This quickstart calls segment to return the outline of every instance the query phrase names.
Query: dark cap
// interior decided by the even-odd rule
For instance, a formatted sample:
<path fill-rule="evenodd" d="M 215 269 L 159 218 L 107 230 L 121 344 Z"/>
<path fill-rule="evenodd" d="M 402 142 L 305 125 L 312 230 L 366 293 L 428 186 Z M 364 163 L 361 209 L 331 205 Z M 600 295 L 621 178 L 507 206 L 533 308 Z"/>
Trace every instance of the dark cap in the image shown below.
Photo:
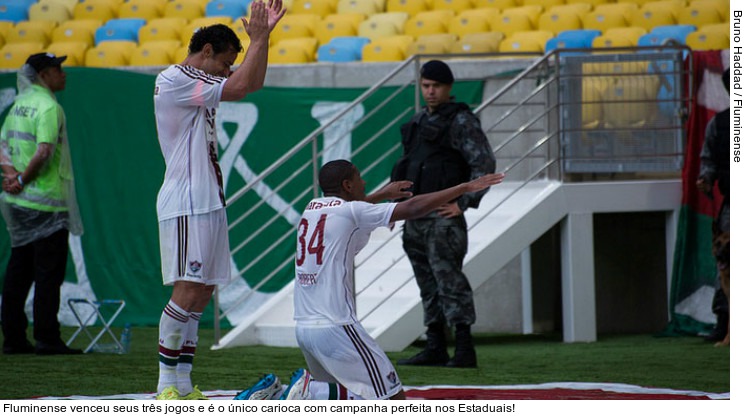
<path fill-rule="evenodd" d="M 424 78 L 446 84 L 451 85 L 454 81 L 453 73 L 447 64 L 438 60 L 433 60 L 424 64 L 421 68 L 420 74 L 422 78 Z"/>
<path fill-rule="evenodd" d="M 39 53 L 31 55 L 26 61 L 26 64 L 28 64 L 38 73 L 47 68 L 52 67 L 56 67 L 60 66 L 66 60 L 67 56 L 63 56 L 59 57 L 51 53 Z"/>

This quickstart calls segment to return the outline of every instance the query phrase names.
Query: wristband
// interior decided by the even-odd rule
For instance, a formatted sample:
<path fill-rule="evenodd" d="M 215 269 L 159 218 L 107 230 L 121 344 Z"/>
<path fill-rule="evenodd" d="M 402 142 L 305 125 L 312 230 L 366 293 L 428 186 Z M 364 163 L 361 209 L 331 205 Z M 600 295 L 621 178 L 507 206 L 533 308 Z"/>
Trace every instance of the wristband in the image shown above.
<path fill-rule="evenodd" d="M 22 174 L 20 174 L 17 176 L 17 180 L 19 184 L 23 187 L 25 187 L 25 185 L 23 181 L 22 180 Z"/>

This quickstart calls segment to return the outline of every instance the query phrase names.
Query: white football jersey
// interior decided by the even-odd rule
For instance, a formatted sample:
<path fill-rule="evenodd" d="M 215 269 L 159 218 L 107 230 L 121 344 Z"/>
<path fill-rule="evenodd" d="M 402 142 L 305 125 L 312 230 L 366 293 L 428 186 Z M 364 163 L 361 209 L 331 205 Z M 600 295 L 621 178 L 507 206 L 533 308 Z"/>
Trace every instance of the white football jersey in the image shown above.
<path fill-rule="evenodd" d="M 203 214 L 225 206 L 221 169 L 218 162 L 217 147 L 216 110 L 219 104 L 223 88 L 226 78 L 209 75 L 202 71 L 190 66 L 172 65 L 158 75 L 155 83 L 154 106 L 159 142 L 166 166 L 164 178 L 157 200 L 157 212 L 159 221 L 185 215 Z"/>
<path fill-rule="evenodd" d="M 343 325 L 356 322 L 355 301 L 352 282 L 354 257 L 369 241 L 370 234 L 375 228 L 388 226 L 396 203 L 372 204 L 360 201 L 347 202 L 337 197 L 324 197 L 312 200 L 307 206 L 297 227 L 297 250 L 295 262 L 295 279 L 294 296 L 295 318 L 301 325 Z"/>

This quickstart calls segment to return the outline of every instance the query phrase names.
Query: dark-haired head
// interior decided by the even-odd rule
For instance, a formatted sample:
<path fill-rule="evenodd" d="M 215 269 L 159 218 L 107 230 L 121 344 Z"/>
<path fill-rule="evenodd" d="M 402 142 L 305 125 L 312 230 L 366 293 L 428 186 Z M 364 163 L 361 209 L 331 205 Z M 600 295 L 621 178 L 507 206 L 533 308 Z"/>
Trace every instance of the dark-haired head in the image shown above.
<path fill-rule="evenodd" d="M 346 160 L 335 160 L 327 163 L 322 166 L 318 174 L 319 185 L 324 195 L 340 195 L 343 191 L 343 182 L 347 180 L 351 181 L 358 170 L 352 163 Z"/>
<path fill-rule="evenodd" d="M 189 46 L 189 54 L 193 54 L 202 50 L 206 44 L 211 44 L 215 54 L 226 52 L 232 49 L 236 52 L 242 52 L 242 46 L 240 40 L 232 29 L 222 23 L 200 28 L 192 35 Z"/>

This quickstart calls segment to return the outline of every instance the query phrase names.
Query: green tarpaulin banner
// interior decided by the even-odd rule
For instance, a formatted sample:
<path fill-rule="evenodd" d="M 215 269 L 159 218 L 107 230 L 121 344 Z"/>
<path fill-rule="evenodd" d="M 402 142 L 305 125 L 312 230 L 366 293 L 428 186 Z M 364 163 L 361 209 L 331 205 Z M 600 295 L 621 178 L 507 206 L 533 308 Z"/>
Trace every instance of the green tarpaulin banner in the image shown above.
<path fill-rule="evenodd" d="M 157 140 L 153 110 L 154 75 L 107 69 L 67 68 L 67 88 L 57 95 L 66 112 L 78 198 L 85 231 L 81 237 L 71 237 L 71 252 L 63 294 L 61 316 L 63 323 L 74 324 L 65 302 L 68 297 L 126 300 L 126 307 L 114 325 L 157 325 L 164 305 L 170 296 L 170 289 L 162 285 L 155 204 L 164 171 L 164 164 Z M 267 87 L 239 102 L 223 103 L 218 111 L 220 154 L 228 198 L 328 119 L 367 90 L 362 88 L 287 88 Z M 235 251 L 233 259 L 238 269 L 248 266 L 257 254 L 271 247 L 269 255 L 241 275 L 252 287 L 294 254 L 294 235 L 284 236 L 293 227 L 287 212 L 300 212 L 311 195 L 304 191 L 312 186 L 312 169 L 302 169 L 298 177 L 281 189 L 277 198 L 287 206 L 280 211 L 281 205 L 265 203 L 263 192 L 253 190 L 227 209 L 231 223 L 255 203 L 260 206 L 230 231 L 231 246 L 235 247 L 272 218 L 280 218 L 257 235 L 258 240 Z M 351 153 L 353 162 L 363 169 L 399 143 L 398 123 L 369 146 L 364 142 L 394 118 L 403 115 L 401 123 L 407 120 L 414 102 L 414 86 L 407 86 L 403 92 L 388 103 L 384 101 L 396 87 L 385 87 L 349 114 L 348 119 L 359 124 L 346 143 L 340 141 L 340 146 L 350 148 L 336 153 L 341 156 Z M 274 189 L 312 158 L 312 147 L 306 147 L 275 173 L 262 181 L 260 186 Z M 0 74 L 0 115 L 3 119 L 15 95 L 16 73 Z M 364 174 L 370 188 L 386 180 L 399 151 L 388 156 L 374 169 Z M 482 82 L 462 82 L 456 84 L 454 92 L 460 101 L 480 103 Z M 260 290 L 274 293 L 291 280 L 293 273 L 290 266 L 281 268 Z M 0 233 L 0 281 L 4 281 L 5 269 L 10 251 L 8 233 Z M 383 110 L 365 119 L 367 110 L 383 102 Z M 205 318 L 212 318 L 212 306 L 205 313 Z M 321 135 L 318 148 L 325 147 Z"/>

